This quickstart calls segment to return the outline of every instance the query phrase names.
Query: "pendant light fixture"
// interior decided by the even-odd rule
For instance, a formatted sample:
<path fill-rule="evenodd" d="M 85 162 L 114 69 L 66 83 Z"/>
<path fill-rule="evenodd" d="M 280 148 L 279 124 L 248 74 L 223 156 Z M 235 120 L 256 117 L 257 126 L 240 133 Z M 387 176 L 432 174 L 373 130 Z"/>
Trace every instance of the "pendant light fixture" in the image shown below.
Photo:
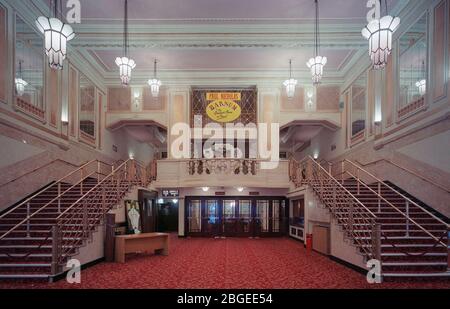
<path fill-rule="evenodd" d="M 63 67 L 63 62 L 67 55 L 67 42 L 71 40 L 75 37 L 75 33 L 70 25 L 62 22 L 58 17 L 58 2 L 61 10 L 61 3 L 57 0 L 53 0 L 54 12 L 54 16 L 50 17 L 40 16 L 36 21 L 36 26 L 44 35 L 44 45 L 46 54 L 48 58 L 49 66 L 53 69 L 57 69 L 61 70 Z"/>
<path fill-rule="evenodd" d="M 362 31 L 362 35 L 369 40 L 369 53 L 371 60 L 374 69 L 383 69 L 386 65 L 388 61 L 388 57 L 391 53 L 392 49 L 392 36 L 400 24 L 400 18 L 388 15 L 387 0 L 385 0 L 385 16 L 379 19 L 375 19 L 369 22 L 367 26 Z M 381 9 L 381 0 L 379 0 L 380 4 L 379 6 Z"/>
<path fill-rule="evenodd" d="M 131 78 L 132 69 L 136 68 L 136 64 L 133 59 L 129 58 L 129 54 L 128 52 L 129 48 L 128 43 L 129 45 L 128 36 L 128 0 L 125 0 L 124 15 L 124 38 L 123 47 L 124 49 L 122 57 L 117 57 L 115 62 L 119 68 L 121 81 L 123 85 L 129 85 Z"/>
<path fill-rule="evenodd" d="M 154 63 L 154 75 L 153 79 L 149 79 L 148 81 L 151 91 L 153 97 L 158 97 L 159 93 L 160 86 L 162 85 L 161 81 L 157 79 L 157 61 L 155 58 Z"/>
<path fill-rule="evenodd" d="M 298 82 L 298 81 L 292 78 L 292 60 L 289 60 L 289 68 L 290 72 L 289 79 L 284 82 L 283 85 L 284 85 L 286 89 L 286 93 L 288 98 L 291 99 L 294 97 L 295 93 L 295 89 Z"/>
<path fill-rule="evenodd" d="M 19 64 L 19 73 L 17 78 L 15 78 L 15 82 L 16 90 L 18 96 L 22 96 L 24 94 L 25 90 L 25 88 L 28 84 L 24 79 L 23 81 L 22 72 L 22 62 L 20 59 Z"/>
<path fill-rule="evenodd" d="M 312 78 L 314 84 L 319 84 L 323 75 L 323 69 L 327 62 L 327 57 L 320 56 L 320 50 L 319 27 L 319 9 L 318 0 L 315 0 L 315 46 L 314 57 L 310 59 L 307 63 L 308 68 L 311 70 Z"/>

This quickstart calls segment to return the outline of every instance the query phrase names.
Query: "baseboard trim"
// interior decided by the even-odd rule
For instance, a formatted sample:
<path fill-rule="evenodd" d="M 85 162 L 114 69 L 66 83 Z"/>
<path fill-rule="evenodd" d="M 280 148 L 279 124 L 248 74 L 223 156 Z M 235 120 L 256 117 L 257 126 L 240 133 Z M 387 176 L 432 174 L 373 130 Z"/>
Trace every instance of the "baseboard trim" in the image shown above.
<path fill-rule="evenodd" d="M 359 273 L 363 274 L 367 274 L 368 270 L 360 267 L 348 262 L 341 259 L 337 257 L 331 255 L 327 256 L 333 261 L 349 268 L 354 270 Z"/>
<path fill-rule="evenodd" d="M 81 265 L 81 270 L 84 270 L 105 261 L 105 257 L 100 257 L 102 258 L 99 258 L 90 262 Z M 59 274 L 49 278 L 51 282 L 55 282 L 60 280 L 66 278 L 67 274 L 69 270 L 67 270 Z"/>

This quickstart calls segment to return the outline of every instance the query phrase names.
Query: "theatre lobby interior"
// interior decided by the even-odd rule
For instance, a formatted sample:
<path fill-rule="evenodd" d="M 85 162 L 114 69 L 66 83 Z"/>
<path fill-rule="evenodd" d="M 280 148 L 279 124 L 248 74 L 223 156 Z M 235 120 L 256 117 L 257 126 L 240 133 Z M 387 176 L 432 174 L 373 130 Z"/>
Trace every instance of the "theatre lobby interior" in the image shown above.
<path fill-rule="evenodd" d="M 0 0 L 0 289 L 368 289 L 450 289 L 450 0 Z"/>

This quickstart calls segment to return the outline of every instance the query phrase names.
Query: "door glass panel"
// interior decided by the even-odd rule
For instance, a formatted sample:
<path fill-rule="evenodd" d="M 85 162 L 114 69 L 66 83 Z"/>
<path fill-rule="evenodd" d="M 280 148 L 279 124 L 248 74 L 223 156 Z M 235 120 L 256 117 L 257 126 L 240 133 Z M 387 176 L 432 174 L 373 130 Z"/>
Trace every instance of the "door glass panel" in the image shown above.
<path fill-rule="evenodd" d="M 258 200 L 257 203 L 257 215 L 260 222 L 261 233 L 262 232 L 268 232 L 269 230 L 269 201 L 267 200 Z"/>
<path fill-rule="evenodd" d="M 201 222 L 200 218 L 201 204 L 200 200 L 194 200 L 190 202 L 189 209 L 189 215 L 188 219 L 189 223 L 189 231 L 192 232 L 200 232 L 201 230 Z"/>
<path fill-rule="evenodd" d="M 224 200 L 223 205 L 223 217 L 226 218 L 234 218 L 235 214 L 235 201 L 233 200 Z"/>
<path fill-rule="evenodd" d="M 218 219 L 217 212 L 217 200 L 207 200 L 206 203 L 206 216 L 208 220 L 208 223 L 213 224 L 215 224 Z"/>
<path fill-rule="evenodd" d="M 272 212 L 272 232 L 279 232 L 280 228 L 280 201 L 278 200 L 274 200 L 272 204 L 273 205 Z"/>
<path fill-rule="evenodd" d="M 244 218 L 249 218 L 251 215 L 251 201 L 249 200 L 240 200 L 239 203 L 239 217 Z"/>
<path fill-rule="evenodd" d="M 240 200 L 239 203 L 239 211 L 240 223 L 239 228 L 240 226 L 240 232 L 248 233 L 250 231 L 251 211 L 251 200 Z"/>

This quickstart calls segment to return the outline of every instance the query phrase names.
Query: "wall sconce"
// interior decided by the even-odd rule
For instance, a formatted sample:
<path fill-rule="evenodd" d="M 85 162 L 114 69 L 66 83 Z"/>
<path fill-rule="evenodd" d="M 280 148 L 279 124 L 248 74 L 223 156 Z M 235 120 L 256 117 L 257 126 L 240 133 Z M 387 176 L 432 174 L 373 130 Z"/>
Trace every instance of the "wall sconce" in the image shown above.
<path fill-rule="evenodd" d="M 237 187 L 237 191 L 239 192 L 243 192 L 244 190 L 244 188 L 242 187 Z"/>
<path fill-rule="evenodd" d="M 313 101 L 314 93 L 313 89 L 307 89 L 306 92 L 307 106 L 310 108 L 314 107 L 313 106 Z"/>
<path fill-rule="evenodd" d="M 135 90 L 133 94 L 133 101 L 136 108 L 140 107 L 139 106 L 140 96 L 141 96 L 139 91 L 137 90 Z"/>
<path fill-rule="evenodd" d="M 175 204 L 179 203 L 178 202 L 178 199 L 174 199 L 171 201 Z"/>
<path fill-rule="evenodd" d="M 318 152 L 314 152 L 313 157 L 316 161 L 317 160 L 319 156 Z"/>
<path fill-rule="evenodd" d="M 129 158 L 130 160 L 134 160 L 134 154 L 130 152 L 129 154 Z"/>
<path fill-rule="evenodd" d="M 203 192 L 205 192 L 209 191 L 209 187 L 202 187 Z"/>

